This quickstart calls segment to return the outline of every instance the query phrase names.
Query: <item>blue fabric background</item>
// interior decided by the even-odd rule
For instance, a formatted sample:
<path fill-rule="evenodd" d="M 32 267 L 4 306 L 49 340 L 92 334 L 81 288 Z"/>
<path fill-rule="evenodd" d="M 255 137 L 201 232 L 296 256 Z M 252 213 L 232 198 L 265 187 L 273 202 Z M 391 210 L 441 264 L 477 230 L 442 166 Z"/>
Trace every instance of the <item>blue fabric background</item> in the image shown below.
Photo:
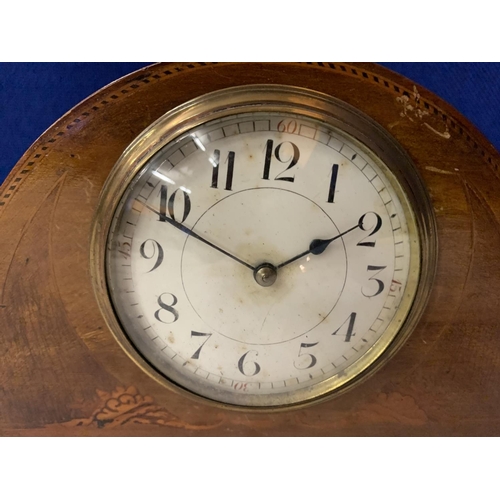
<path fill-rule="evenodd" d="M 0 182 L 2 182 L 26 149 L 56 120 L 75 105 L 102 87 L 122 76 L 144 66 L 149 63 L 0 63 Z M 500 63 L 380 63 L 406 76 L 437 94 L 454 106 L 480 129 L 500 151 Z"/>

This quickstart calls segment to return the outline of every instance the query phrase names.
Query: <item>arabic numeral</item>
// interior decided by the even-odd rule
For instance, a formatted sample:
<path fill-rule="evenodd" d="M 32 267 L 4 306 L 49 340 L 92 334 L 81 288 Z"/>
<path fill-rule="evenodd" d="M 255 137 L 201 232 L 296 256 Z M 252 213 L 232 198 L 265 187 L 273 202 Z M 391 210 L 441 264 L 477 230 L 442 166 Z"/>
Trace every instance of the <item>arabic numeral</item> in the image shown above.
<path fill-rule="evenodd" d="M 255 361 L 246 361 L 246 357 L 251 353 L 256 353 L 258 356 L 258 352 L 254 350 L 250 350 L 241 357 L 238 362 L 238 368 L 241 373 L 247 377 L 251 377 L 256 375 L 260 372 L 261 368 L 259 364 Z"/>
<path fill-rule="evenodd" d="M 168 293 L 162 293 L 158 298 L 158 305 L 161 307 L 154 314 L 155 318 L 159 321 L 166 324 L 170 324 L 175 322 L 179 319 L 179 315 L 177 310 L 173 306 L 177 305 L 177 298 L 174 294 Z M 167 304 L 167 303 L 163 301 L 162 297 L 166 295 L 172 297 L 171 304 Z M 172 321 L 166 321 L 164 310 L 172 315 L 173 319 Z"/>
<path fill-rule="evenodd" d="M 339 328 L 332 333 L 332 335 L 336 335 L 344 326 L 347 322 L 347 329 L 345 338 L 345 342 L 350 342 L 351 338 L 351 337 L 355 335 L 354 331 L 354 327 L 357 313 L 353 312 L 348 317 L 342 324 Z"/>
<path fill-rule="evenodd" d="M 282 120 L 278 123 L 277 128 L 277 130 L 282 133 L 285 132 L 292 134 L 296 133 L 298 129 L 298 125 L 296 121 L 297 120 L 284 121 L 286 120 Z"/>
<path fill-rule="evenodd" d="M 230 150 L 227 157 L 227 165 L 228 163 L 226 178 L 225 190 L 232 191 L 232 187 L 233 179 L 234 168 L 235 152 Z M 216 149 L 211 160 L 212 166 L 212 175 L 211 188 L 218 188 L 218 183 L 220 163 L 220 150 Z"/>
<path fill-rule="evenodd" d="M 156 261 L 152 268 L 148 272 L 152 272 L 160 266 L 163 260 L 164 256 L 164 252 L 162 246 L 155 240 L 151 239 L 147 239 L 141 244 L 140 249 L 140 256 L 148 260 L 156 257 Z"/>
<path fill-rule="evenodd" d="M 388 266 L 376 266 L 368 265 L 367 267 L 367 271 L 377 271 L 373 276 L 369 278 L 369 281 L 376 281 L 378 285 L 378 289 L 374 293 L 370 294 L 364 293 L 363 288 L 361 289 L 362 293 L 365 297 L 371 298 L 376 296 L 382 293 L 385 288 L 385 285 L 383 281 L 375 277 L 387 267 Z"/>
<path fill-rule="evenodd" d="M 371 231 L 368 235 L 360 241 L 357 245 L 358 246 L 375 247 L 376 241 L 364 241 L 378 232 L 382 226 L 382 219 L 377 213 L 373 212 L 368 212 L 359 219 L 359 227 L 364 231 Z"/>
<path fill-rule="evenodd" d="M 183 223 L 187 218 L 191 209 L 191 203 L 189 195 L 184 189 L 180 188 L 176 189 L 168 198 L 168 189 L 166 185 L 162 185 L 160 189 L 160 200 L 159 221 L 163 222 L 167 220 L 167 210 L 170 217 L 173 221 Z M 177 196 L 176 196 L 179 191 L 182 193 L 183 205 L 183 212 L 182 217 L 179 221 L 175 216 L 175 208 Z"/>
<path fill-rule="evenodd" d="M 297 369 L 302 370 L 311 368 L 317 364 L 317 358 L 313 354 L 307 353 L 302 353 L 302 350 L 316 346 L 319 342 L 314 343 L 301 343 L 299 350 L 298 358 L 302 358 L 298 364 L 294 360 L 294 365 Z M 309 359 L 309 362 L 303 361 Z"/>
<path fill-rule="evenodd" d="M 201 345 L 194 353 L 191 357 L 191 359 L 199 359 L 200 354 L 202 349 L 206 343 L 207 343 L 210 338 L 212 334 L 210 333 L 205 333 L 193 331 L 191 331 L 191 337 L 207 337 L 205 341 L 203 341 Z"/>
<path fill-rule="evenodd" d="M 337 181 L 339 166 L 338 164 L 333 164 L 331 173 L 329 191 L 327 202 L 330 203 L 334 203 L 335 193 Z"/>
<path fill-rule="evenodd" d="M 274 156 L 280 163 L 288 163 L 287 168 L 280 173 L 273 179 L 279 181 L 294 182 L 294 176 L 282 176 L 286 171 L 294 167 L 298 163 L 300 156 L 299 148 L 291 142 L 287 141 L 279 144 L 274 150 Z M 266 144 L 265 163 L 264 161 L 263 179 L 269 180 L 271 162 L 273 157 L 274 140 L 268 140 Z"/>
<path fill-rule="evenodd" d="M 130 243 L 126 242 L 117 242 L 117 244 L 118 252 L 123 255 L 127 259 L 131 257 L 131 247 Z"/>

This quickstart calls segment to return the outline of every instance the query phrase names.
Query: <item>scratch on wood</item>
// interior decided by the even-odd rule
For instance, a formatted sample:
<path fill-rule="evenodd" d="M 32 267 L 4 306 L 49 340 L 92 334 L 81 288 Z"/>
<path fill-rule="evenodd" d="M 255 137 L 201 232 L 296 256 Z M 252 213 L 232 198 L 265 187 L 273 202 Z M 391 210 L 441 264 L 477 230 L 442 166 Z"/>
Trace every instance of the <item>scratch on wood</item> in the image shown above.
<path fill-rule="evenodd" d="M 63 185 L 63 180 L 59 184 L 59 189 L 57 190 L 55 199 L 53 204 L 51 213 L 50 218 L 48 230 L 49 234 L 48 243 L 49 261 L 51 264 L 51 270 L 57 290 L 59 297 L 63 298 L 57 280 L 57 274 L 54 267 L 53 248 L 53 233 L 54 223 L 57 205 L 58 205 Z"/>
<path fill-rule="evenodd" d="M 86 196 L 86 201 L 89 205 L 91 203 L 92 197 L 92 191 L 94 187 L 94 184 L 89 178 L 85 178 L 86 183 L 87 181 L 88 186 L 83 188 Z"/>
<path fill-rule="evenodd" d="M 384 423 L 388 422 L 405 425 L 410 425 L 417 426 L 424 425 L 428 420 L 427 414 L 418 405 L 414 397 L 406 396 L 396 392 L 387 394 L 383 393 L 378 395 L 376 401 L 366 404 L 357 410 L 357 414 L 358 418 L 362 418 L 367 421 L 371 421 L 374 423 Z"/>
<path fill-rule="evenodd" d="M 462 289 L 461 296 L 459 302 L 460 307 L 463 297 L 464 293 L 470 277 L 472 266 L 473 259 L 475 252 L 475 245 L 476 241 L 475 232 L 474 215 L 472 207 L 471 194 L 472 190 L 471 190 L 469 185 L 463 178 L 462 181 L 463 187 L 470 213 L 470 229 L 471 237 L 470 254 L 468 266 L 466 275 Z"/>
<path fill-rule="evenodd" d="M 455 318 L 460 310 L 466 287 L 469 281 L 473 263 L 473 259 L 475 251 L 475 236 L 474 215 L 472 209 L 470 194 L 471 190 L 467 182 L 461 177 L 465 197 L 467 201 L 467 206 L 469 213 L 471 229 L 470 227 L 471 237 L 470 252 L 466 275 L 463 284 L 460 297 L 457 301 L 457 304 L 451 318 Z M 418 363 L 410 372 L 407 377 L 411 377 L 426 360 L 428 355 L 436 348 L 439 340 L 450 327 L 450 323 L 446 323 L 440 330 L 435 339 L 432 345 L 427 352 L 427 356 Z"/>
<path fill-rule="evenodd" d="M 446 139 L 450 139 L 451 137 L 450 133 L 449 132 L 448 126 L 447 125 L 445 131 L 441 133 L 435 129 L 430 125 L 428 123 L 424 122 L 423 124 L 429 129 L 435 133 L 439 136 L 444 138 Z"/>
<path fill-rule="evenodd" d="M 388 123 L 388 128 L 391 130 L 396 126 L 400 124 L 400 123 L 399 119 L 398 121 L 393 122 L 389 124 Z"/>
<path fill-rule="evenodd" d="M 500 234 L 500 222 L 491 206 L 487 201 L 472 185 L 465 181 L 464 182 L 465 188 L 468 189 L 468 194 L 473 194 L 479 202 L 484 208 L 488 216 L 490 217 L 496 228 L 497 233 Z M 468 198 L 470 204 L 470 195 Z"/>
<path fill-rule="evenodd" d="M 217 67 L 215 66 L 211 66 L 211 68 L 212 72 L 216 74 L 218 76 L 225 79 L 230 80 L 231 80 L 231 77 L 225 75 L 219 72 Z"/>
<path fill-rule="evenodd" d="M 87 341 L 95 342 L 97 338 L 100 341 L 102 341 L 102 337 L 106 335 L 106 331 L 102 327 L 98 327 L 98 328 L 79 334 L 79 337 L 84 341 L 88 348 Z"/>
<path fill-rule="evenodd" d="M 365 402 L 352 409 L 348 415 L 342 415 L 337 419 L 331 418 L 327 420 L 318 421 L 312 418 L 303 419 L 299 419 L 301 424 L 307 427 L 320 428 L 332 428 L 332 423 L 334 428 L 340 429 L 344 429 L 361 425 L 379 425 L 396 424 L 416 427 L 424 425 L 429 421 L 428 417 L 424 410 L 418 405 L 414 397 L 396 392 L 389 393 L 379 393 L 375 398 L 370 401 Z"/>
<path fill-rule="evenodd" d="M 5 274 L 4 280 L 1 291 L 0 300 L 4 301 L 3 300 L 5 293 L 5 289 L 12 266 L 18 249 L 24 237 L 34 218 L 35 218 L 39 211 L 46 201 L 51 195 L 55 189 L 60 189 L 64 182 L 67 174 L 63 173 L 59 179 L 54 183 L 54 185 L 50 191 L 45 195 L 43 199 L 31 215 L 27 222 L 25 224 L 22 230 L 21 235 L 18 240 L 16 246 L 13 251 L 9 265 Z M 59 196 L 58 192 L 57 199 Z"/>
<path fill-rule="evenodd" d="M 456 175 L 455 172 L 452 172 L 441 169 L 431 166 L 426 166 L 425 169 L 432 172 L 447 175 Z"/>

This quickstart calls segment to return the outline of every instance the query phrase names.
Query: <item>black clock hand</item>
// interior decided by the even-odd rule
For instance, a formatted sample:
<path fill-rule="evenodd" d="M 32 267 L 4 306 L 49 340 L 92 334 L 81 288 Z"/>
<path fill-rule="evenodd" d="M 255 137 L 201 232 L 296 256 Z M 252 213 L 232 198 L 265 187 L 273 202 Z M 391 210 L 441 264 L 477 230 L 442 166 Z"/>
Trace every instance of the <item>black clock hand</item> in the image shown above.
<path fill-rule="evenodd" d="M 277 266 L 277 270 L 309 254 L 318 255 L 324 252 L 330 243 L 359 227 L 361 227 L 361 218 L 360 222 L 356 225 L 347 230 L 340 234 L 332 238 L 328 239 L 315 239 L 310 243 L 309 249 Z"/>
<path fill-rule="evenodd" d="M 196 233 L 190 229 L 184 226 L 180 223 L 170 218 L 166 217 L 162 217 L 162 221 L 168 222 L 170 224 L 183 232 L 188 235 L 204 243 L 236 261 L 241 264 L 253 271 L 256 269 L 254 267 L 210 242 Z M 151 211 L 159 216 L 161 216 L 160 212 L 157 211 L 145 203 L 144 205 Z"/>

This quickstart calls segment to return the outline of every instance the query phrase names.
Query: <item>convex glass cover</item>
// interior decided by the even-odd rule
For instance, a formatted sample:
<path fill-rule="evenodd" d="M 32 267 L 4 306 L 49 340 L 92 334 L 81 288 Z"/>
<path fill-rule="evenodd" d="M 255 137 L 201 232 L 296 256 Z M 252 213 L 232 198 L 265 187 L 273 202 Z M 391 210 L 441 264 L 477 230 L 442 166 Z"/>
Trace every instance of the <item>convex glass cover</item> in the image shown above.
<path fill-rule="evenodd" d="M 339 392 L 370 372 L 394 351 L 418 320 L 430 287 L 435 259 L 434 223 L 427 194 L 411 161 L 387 133 L 355 109 L 321 94 L 291 87 L 249 86 L 209 94 L 167 114 L 140 136 L 121 157 L 104 190 L 92 240 L 97 297 L 114 334 L 130 355 L 156 379 L 172 387 L 225 404 L 265 408 L 304 403 Z"/>

